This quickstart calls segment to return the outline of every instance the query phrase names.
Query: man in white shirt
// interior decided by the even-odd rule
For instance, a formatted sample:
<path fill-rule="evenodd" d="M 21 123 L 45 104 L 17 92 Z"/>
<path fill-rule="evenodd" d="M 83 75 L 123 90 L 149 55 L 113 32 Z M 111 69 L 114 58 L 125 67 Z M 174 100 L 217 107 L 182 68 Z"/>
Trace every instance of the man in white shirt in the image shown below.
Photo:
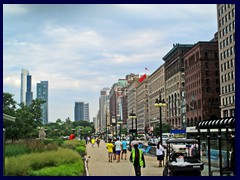
<path fill-rule="evenodd" d="M 122 144 L 120 140 L 119 139 L 118 137 L 117 140 L 115 143 L 116 157 L 117 163 L 120 162 L 120 154 L 122 150 Z"/>

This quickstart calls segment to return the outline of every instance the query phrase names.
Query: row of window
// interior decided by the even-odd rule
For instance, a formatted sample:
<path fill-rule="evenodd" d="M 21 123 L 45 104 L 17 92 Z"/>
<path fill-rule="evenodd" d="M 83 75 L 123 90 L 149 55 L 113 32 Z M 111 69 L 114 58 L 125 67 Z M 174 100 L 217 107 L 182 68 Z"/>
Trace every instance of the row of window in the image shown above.
<path fill-rule="evenodd" d="M 221 53 L 220 52 L 220 56 L 221 60 L 226 59 L 226 58 L 231 56 L 231 55 L 235 54 L 235 44 L 234 47 L 230 47 L 230 48 L 226 50 Z"/>
<path fill-rule="evenodd" d="M 235 83 L 233 83 L 222 87 L 222 94 L 228 93 L 231 92 L 235 92 Z"/>
<path fill-rule="evenodd" d="M 232 9 L 232 10 L 228 12 L 225 16 L 221 17 L 223 18 L 219 20 L 219 23 L 218 24 L 220 28 L 222 26 L 229 21 L 227 20 L 231 20 L 230 19 L 235 17 L 235 8 Z"/>
<path fill-rule="evenodd" d="M 234 58 L 230 60 L 226 62 L 225 61 L 222 65 L 221 63 L 221 72 L 222 72 L 230 68 L 234 67 L 235 59 Z"/>
<path fill-rule="evenodd" d="M 221 76 L 221 82 L 223 83 L 228 81 L 236 79 L 235 78 L 235 71 L 231 71 L 231 72 L 225 74 Z"/>
<path fill-rule="evenodd" d="M 234 33 L 219 43 L 220 47 L 220 49 L 221 49 L 229 45 L 235 41 L 235 33 Z"/>
<path fill-rule="evenodd" d="M 223 117 L 234 117 L 235 115 L 235 109 L 229 109 L 231 110 L 225 110 L 223 112 Z M 229 115 L 228 112 L 228 111 L 229 111 Z"/>
<path fill-rule="evenodd" d="M 227 4 L 223 5 L 219 10 L 218 8 L 218 16 L 219 16 L 229 9 L 233 6 L 235 5 L 233 4 Z"/>
<path fill-rule="evenodd" d="M 222 98 L 222 105 L 225 105 L 223 106 L 228 105 L 235 104 L 235 95 L 231 96 L 225 98 Z"/>

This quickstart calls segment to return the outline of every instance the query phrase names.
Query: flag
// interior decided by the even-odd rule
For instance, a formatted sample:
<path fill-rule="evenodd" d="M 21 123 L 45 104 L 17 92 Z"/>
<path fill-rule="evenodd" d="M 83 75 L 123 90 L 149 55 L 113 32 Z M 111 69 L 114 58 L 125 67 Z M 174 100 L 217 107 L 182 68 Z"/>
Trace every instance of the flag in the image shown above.
<path fill-rule="evenodd" d="M 145 71 L 146 69 L 148 72 L 148 68 L 145 67 Z"/>
<path fill-rule="evenodd" d="M 139 79 L 140 84 L 146 77 L 146 74 L 142 75 Z"/>

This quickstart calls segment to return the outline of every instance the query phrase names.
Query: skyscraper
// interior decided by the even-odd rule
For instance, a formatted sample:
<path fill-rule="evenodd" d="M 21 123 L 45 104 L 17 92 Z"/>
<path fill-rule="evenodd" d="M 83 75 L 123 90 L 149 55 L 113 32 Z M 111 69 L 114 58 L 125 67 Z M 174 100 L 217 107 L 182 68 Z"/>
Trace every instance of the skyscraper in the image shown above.
<path fill-rule="evenodd" d="M 33 98 L 33 93 L 31 91 L 31 75 L 27 75 L 27 84 L 26 99 L 26 104 L 28 107 L 31 103 Z"/>
<path fill-rule="evenodd" d="M 37 99 L 40 99 L 45 101 L 45 103 L 41 106 L 42 112 L 42 120 L 43 124 L 47 124 L 48 122 L 48 81 L 42 81 L 39 83 L 37 83 Z"/>
<path fill-rule="evenodd" d="M 99 127 L 103 130 L 105 127 L 106 129 L 106 108 L 104 108 L 104 103 L 108 100 L 109 96 L 109 94 L 110 88 L 104 88 L 100 91 L 99 106 L 100 116 L 99 123 Z"/>
<path fill-rule="evenodd" d="M 27 75 L 29 75 L 29 74 L 28 70 L 24 69 L 22 69 L 21 78 L 21 82 L 20 97 L 20 103 L 22 103 L 26 104 L 26 96 L 27 82 Z"/>
<path fill-rule="evenodd" d="M 89 103 L 79 102 L 75 102 L 74 113 L 74 120 L 77 121 L 81 120 L 90 121 L 89 116 Z"/>
<path fill-rule="evenodd" d="M 220 93 L 221 103 L 220 107 L 221 111 L 221 117 L 230 117 L 235 115 L 235 4 L 217 4 L 218 27 L 218 43 L 219 59 L 220 81 Z"/>

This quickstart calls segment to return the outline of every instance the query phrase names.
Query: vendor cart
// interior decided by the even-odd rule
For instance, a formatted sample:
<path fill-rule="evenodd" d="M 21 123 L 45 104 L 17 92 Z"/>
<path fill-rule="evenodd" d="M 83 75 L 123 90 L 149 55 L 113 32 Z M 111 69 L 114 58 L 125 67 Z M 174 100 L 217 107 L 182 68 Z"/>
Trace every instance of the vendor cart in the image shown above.
<path fill-rule="evenodd" d="M 192 145 L 197 143 L 197 139 L 170 139 L 166 141 L 167 145 L 167 152 L 166 163 L 164 167 L 163 174 L 163 176 L 201 176 L 201 172 L 204 168 L 204 166 L 200 159 L 200 153 L 196 156 L 192 156 L 191 149 Z"/>

